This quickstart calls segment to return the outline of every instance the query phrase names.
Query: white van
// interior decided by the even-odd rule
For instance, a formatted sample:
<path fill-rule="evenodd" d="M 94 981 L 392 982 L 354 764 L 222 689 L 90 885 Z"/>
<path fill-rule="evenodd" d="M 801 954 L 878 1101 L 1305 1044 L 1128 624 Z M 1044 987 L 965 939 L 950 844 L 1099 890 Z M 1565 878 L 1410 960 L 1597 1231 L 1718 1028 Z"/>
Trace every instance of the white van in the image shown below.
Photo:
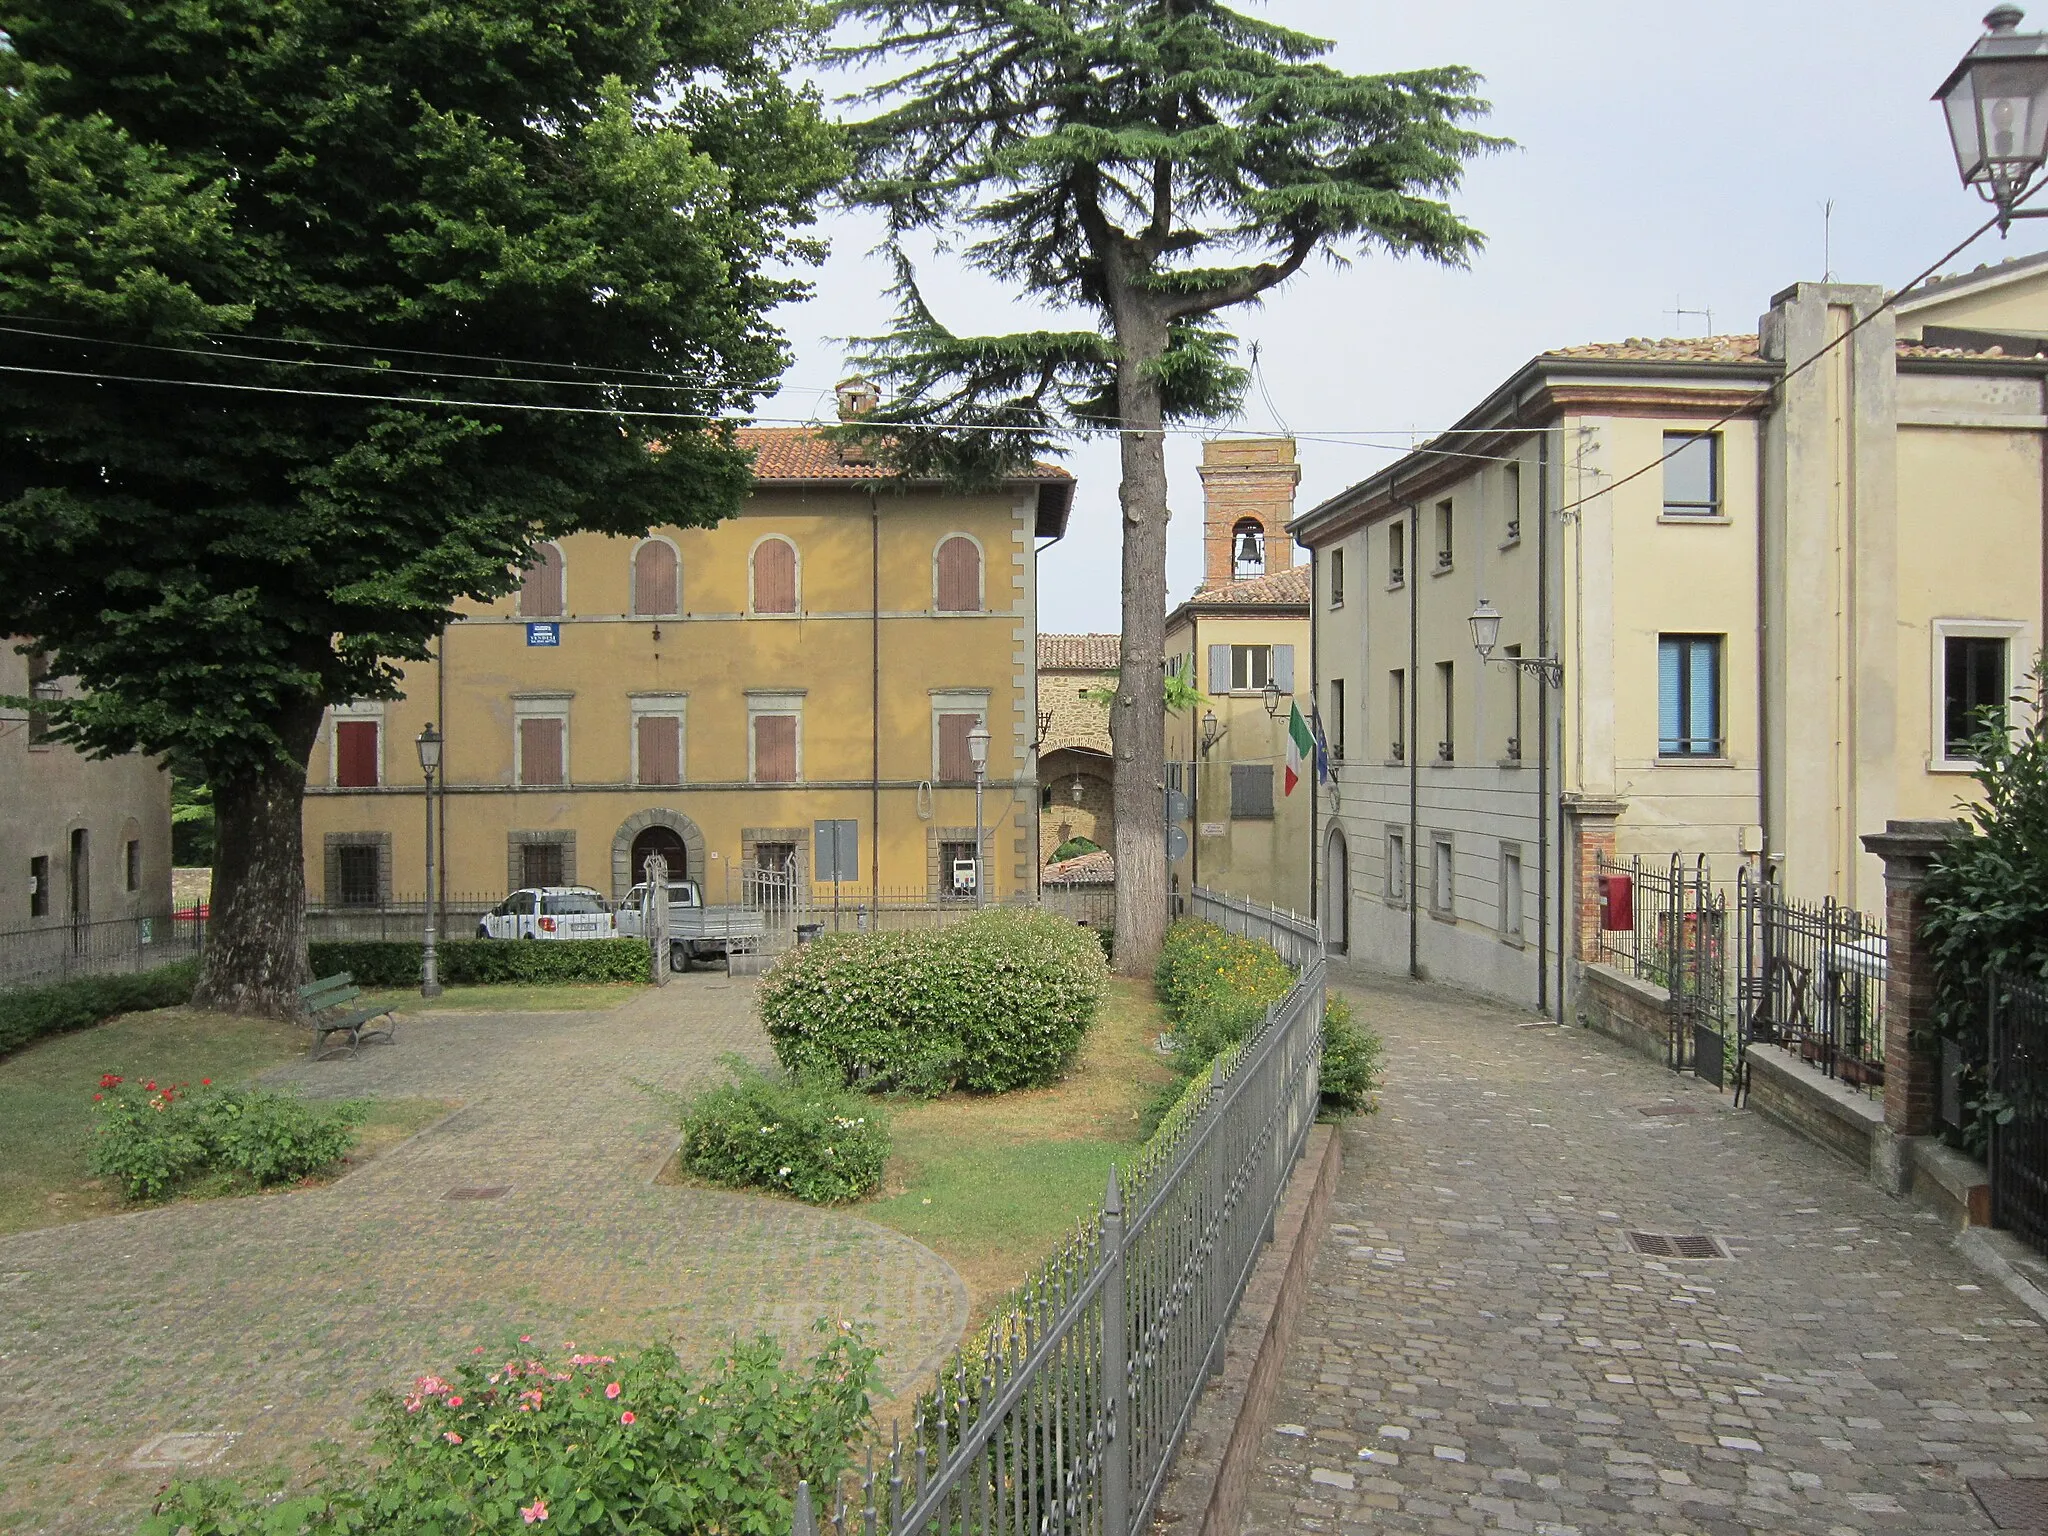
<path fill-rule="evenodd" d="M 598 891 L 583 887 L 546 887 L 518 890 L 480 919 L 477 932 L 478 939 L 513 939 L 556 940 L 612 938 L 618 936 L 615 917 Z"/>

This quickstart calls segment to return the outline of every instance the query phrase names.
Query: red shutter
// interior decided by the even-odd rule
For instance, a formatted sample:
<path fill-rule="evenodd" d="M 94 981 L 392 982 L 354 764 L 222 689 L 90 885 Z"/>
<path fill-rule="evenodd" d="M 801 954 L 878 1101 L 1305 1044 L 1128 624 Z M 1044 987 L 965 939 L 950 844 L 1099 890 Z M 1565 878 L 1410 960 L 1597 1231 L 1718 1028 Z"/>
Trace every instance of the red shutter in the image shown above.
<path fill-rule="evenodd" d="M 662 617 L 675 615 L 679 611 L 677 557 L 674 548 L 663 541 L 651 541 L 642 545 L 636 554 L 634 564 L 634 614 L 642 616 Z"/>
<path fill-rule="evenodd" d="M 559 550 L 554 544 L 542 544 L 534 553 L 533 562 L 526 570 L 520 596 L 519 609 L 521 616 L 529 618 L 557 618 L 562 616 L 564 603 L 563 590 L 563 561 Z"/>
<path fill-rule="evenodd" d="M 564 783 L 563 762 L 563 720 L 549 718 L 534 718 L 520 720 L 521 784 L 536 786 L 556 786 Z"/>
<path fill-rule="evenodd" d="M 378 741 L 379 723 L 374 720 L 341 720 L 336 723 L 336 782 L 339 787 L 374 787 L 378 785 Z"/>
<path fill-rule="evenodd" d="M 969 746 L 969 736 L 979 717 L 972 714 L 943 714 L 938 717 L 939 747 L 939 779 L 946 782 L 970 782 L 974 776 Z"/>
<path fill-rule="evenodd" d="M 782 539 L 768 539 L 756 547 L 753 560 L 754 611 L 758 613 L 797 613 L 796 558 L 794 547 Z"/>
<path fill-rule="evenodd" d="M 667 716 L 643 716 L 636 721 L 638 756 L 638 782 L 644 786 L 671 786 L 680 784 L 679 719 Z"/>
<path fill-rule="evenodd" d="M 980 578 L 980 552 L 971 540 L 963 536 L 954 536 L 942 542 L 937 554 L 937 608 L 943 612 L 978 612 L 981 607 Z"/>
<path fill-rule="evenodd" d="M 755 717 L 755 781 L 763 783 L 795 783 L 797 776 L 797 722 L 794 716 L 761 715 Z"/>

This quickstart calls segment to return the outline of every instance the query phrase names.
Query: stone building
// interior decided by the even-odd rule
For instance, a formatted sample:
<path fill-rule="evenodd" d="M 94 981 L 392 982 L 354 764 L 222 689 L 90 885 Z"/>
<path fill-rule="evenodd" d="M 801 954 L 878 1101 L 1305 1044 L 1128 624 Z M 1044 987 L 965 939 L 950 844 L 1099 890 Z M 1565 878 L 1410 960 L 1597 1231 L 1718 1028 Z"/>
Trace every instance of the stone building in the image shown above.
<path fill-rule="evenodd" d="M 1042 634 L 1038 636 L 1039 704 L 1042 720 L 1038 773 L 1040 800 L 1039 862 L 1044 865 L 1064 843 L 1084 837 L 1105 852 L 1114 853 L 1114 760 L 1111 748 L 1108 705 L 1089 695 L 1115 689 L 1118 677 L 1120 640 L 1117 634 Z"/>

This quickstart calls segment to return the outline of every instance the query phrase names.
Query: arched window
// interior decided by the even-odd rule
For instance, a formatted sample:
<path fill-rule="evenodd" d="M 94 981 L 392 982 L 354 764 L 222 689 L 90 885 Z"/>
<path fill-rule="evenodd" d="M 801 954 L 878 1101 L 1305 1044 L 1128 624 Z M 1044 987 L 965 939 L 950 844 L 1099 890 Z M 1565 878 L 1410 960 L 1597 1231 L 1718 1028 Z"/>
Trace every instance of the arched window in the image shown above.
<path fill-rule="evenodd" d="M 562 554 L 556 544 L 544 543 L 537 547 L 525 572 L 519 600 L 519 614 L 527 618 L 560 618 L 564 611 L 564 567 Z"/>
<path fill-rule="evenodd" d="M 1247 517 L 1239 520 L 1233 528 L 1231 538 L 1233 575 L 1235 579 L 1248 579 L 1263 576 L 1266 570 L 1264 527 L 1257 519 Z"/>
<path fill-rule="evenodd" d="M 952 613 L 979 613 L 982 607 L 980 550 L 971 538 L 956 533 L 943 540 L 936 551 L 936 606 L 938 611 Z"/>
<path fill-rule="evenodd" d="M 669 617 L 679 614 L 679 563 L 675 548 L 663 538 L 645 540 L 635 552 L 633 563 L 633 612 L 636 616 Z"/>
<path fill-rule="evenodd" d="M 793 544 L 783 538 L 772 536 L 761 541 L 755 548 L 752 558 L 752 578 L 753 612 L 760 614 L 794 614 L 798 612 L 798 586 L 797 553 Z"/>

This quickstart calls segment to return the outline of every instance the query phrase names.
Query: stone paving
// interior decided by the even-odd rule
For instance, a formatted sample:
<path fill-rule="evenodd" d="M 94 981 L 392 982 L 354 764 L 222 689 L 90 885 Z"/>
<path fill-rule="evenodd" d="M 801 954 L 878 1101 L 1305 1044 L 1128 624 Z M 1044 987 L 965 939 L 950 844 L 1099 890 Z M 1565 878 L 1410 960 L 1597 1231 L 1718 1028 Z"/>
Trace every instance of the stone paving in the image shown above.
<path fill-rule="evenodd" d="M 1994 1528 L 1969 1491 L 1969 1480 L 2048 1475 L 2048 1340 L 2039 1318 L 1952 1252 L 1942 1224 L 1721 1095 L 1582 1030 L 1553 1028 L 1455 994 L 1348 971 L 1340 979 L 1390 1049 L 1382 1111 L 1345 1129 L 1345 1167 L 1248 1504 L 1247 1533 L 1377 1530 L 1460 1533 L 1987 1531 Z M 1628 1233 L 1716 1236 L 1729 1258 L 1680 1261 L 1637 1253 Z"/>
<path fill-rule="evenodd" d="M 853 1318 L 884 1351 L 885 1386 L 901 1388 L 956 1342 L 967 1318 L 967 1292 L 949 1265 L 913 1240 L 856 1217 L 780 1201 L 653 1183 L 677 1142 L 670 1110 L 636 1085 L 681 1090 L 701 1080 L 728 1050 L 765 1062 L 768 1046 L 751 1014 L 752 982 L 694 974 L 605 1012 L 422 1016 L 401 1026 L 397 1047 L 367 1046 L 357 1059 L 294 1063 L 270 1075 L 319 1095 L 433 1096 L 462 1102 L 449 1118 L 334 1184 L 277 1195 L 179 1205 L 0 1238 L 0 1530 L 15 1533 L 126 1530 L 179 1457 L 209 1473 L 303 1459 L 320 1438 L 344 1438 L 369 1394 L 526 1331 L 552 1343 L 638 1342 L 673 1335 L 689 1357 L 702 1358 L 729 1332 L 772 1331 L 799 1348 L 817 1317 Z M 500 1199 L 447 1199 L 449 1189 L 511 1186 Z"/>

